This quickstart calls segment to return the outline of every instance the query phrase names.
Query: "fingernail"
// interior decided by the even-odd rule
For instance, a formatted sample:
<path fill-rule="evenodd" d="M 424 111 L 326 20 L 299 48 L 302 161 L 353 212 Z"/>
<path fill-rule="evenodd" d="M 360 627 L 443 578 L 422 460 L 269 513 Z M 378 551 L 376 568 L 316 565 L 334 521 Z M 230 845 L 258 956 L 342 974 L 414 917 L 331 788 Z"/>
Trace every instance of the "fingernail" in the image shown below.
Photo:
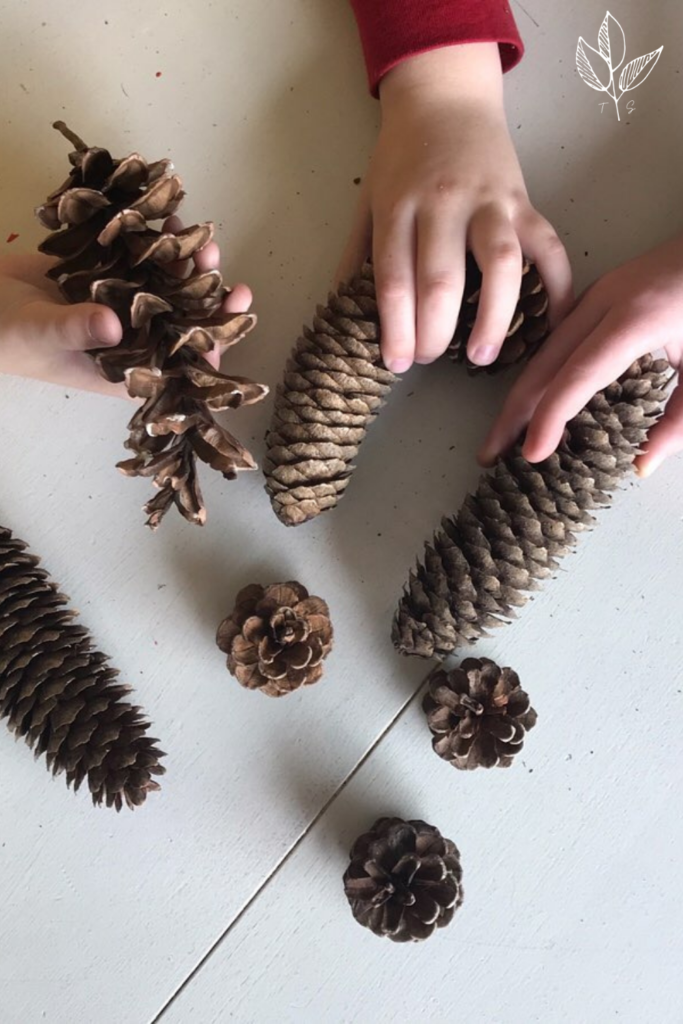
<path fill-rule="evenodd" d="M 489 365 L 494 361 L 497 355 L 497 349 L 493 346 L 482 346 L 474 351 L 471 360 L 478 365 Z"/>
<path fill-rule="evenodd" d="M 403 359 L 389 360 L 386 364 L 387 368 L 392 372 L 398 374 L 402 373 L 408 370 L 412 364 L 412 360 L 403 358 Z"/>
<path fill-rule="evenodd" d="M 116 339 L 112 337 L 110 316 L 103 312 L 93 313 L 89 320 L 88 329 L 90 338 L 94 341 L 104 345 L 116 344 Z"/>

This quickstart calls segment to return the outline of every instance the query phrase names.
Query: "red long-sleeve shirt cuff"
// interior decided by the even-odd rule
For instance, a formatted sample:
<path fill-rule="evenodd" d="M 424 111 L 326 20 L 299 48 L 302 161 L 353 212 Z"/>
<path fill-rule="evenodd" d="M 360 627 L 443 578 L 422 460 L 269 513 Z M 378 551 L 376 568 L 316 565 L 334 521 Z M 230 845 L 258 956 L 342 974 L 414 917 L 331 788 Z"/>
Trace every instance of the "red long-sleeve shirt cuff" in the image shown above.
<path fill-rule="evenodd" d="M 522 59 L 524 48 L 511 10 L 506 0 L 351 0 L 358 25 L 366 63 L 370 88 L 373 94 L 377 96 L 380 81 L 389 70 L 407 58 L 434 49 L 450 45 L 478 42 L 498 42 L 503 70 L 508 71 Z"/>

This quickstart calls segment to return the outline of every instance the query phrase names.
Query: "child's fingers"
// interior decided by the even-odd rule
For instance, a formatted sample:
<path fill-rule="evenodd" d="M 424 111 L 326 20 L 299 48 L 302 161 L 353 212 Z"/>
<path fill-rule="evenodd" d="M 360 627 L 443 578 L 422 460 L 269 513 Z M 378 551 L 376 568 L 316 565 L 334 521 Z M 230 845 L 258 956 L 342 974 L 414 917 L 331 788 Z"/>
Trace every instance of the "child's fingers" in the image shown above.
<path fill-rule="evenodd" d="M 385 366 L 397 374 L 408 370 L 414 360 L 416 339 L 415 248 L 415 222 L 412 210 L 407 209 L 394 219 L 376 222 L 374 226 L 373 253 L 378 308 L 382 329 L 381 351 Z"/>
<path fill-rule="evenodd" d="M 250 288 L 244 284 L 237 284 L 226 297 L 222 305 L 222 313 L 229 314 L 247 312 L 251 306 L 252 300 L 252 293 Z M 218 346 L 211 351 L 205 354 L 205 358 L 214 369 L 219 370 L 223 349 Z M 230 347 L 227 344 L 225 348 Z"/>
<path fill-rule="evenodd" d="M 640 476 L 648 477 L 660 466 L 664 459 L 683 450 L 683 385 L 680 381 L 668 401 L 663 417 L 654 426 L 649 433 L 645 452 L 636 459 L 635 466 Z"/>
<path fill-rule="evenodd" d="M 585 341 L 569 358 L 545 392 L 531 419 L 523 448 L 524 457 L 532 462 L 542 461 L 552 453 L 560 442 L 566 423 L 577 414 L 597 392 L 617 379 L 624 370 L 648 348 L 643 341 L 644 332 L 639 327 L 634 330 L 631 325 L 625 325 L 612 315 L 608 313 Z"/>
<path fill-rule="evenodd" d="M 372 247 L 372 217 L 370 203 L 368 181 L 363 184 L 353 226 L 335 273 L 334 285 L 337 289 L 341 284 L 350 281 L 359 270 L 370 255 Z"/>
<path fill-rule="evenodd" d="M 251 306 L 253 299 L 252 291 L 246 284 L 238 283 L 232 289 L 225 299 L 223 305 L 223 311 L 226 313 L 239 313 L 248 312 Z"/>
<path fill-rule="evenodd" d="M 551 224 L 536 211 L 532 211 L 524 223 L 520 225 L 519 236 L 524 254 L 536 264 L 549 297 L 550 327 L 554 328 L 568 315 L 575 301 L 571 265 L 565 248 Z"/>
<path fill-rule="evenodd" d="M 0 275 L 4 278 L 10 278 L 42 288 L 48 284 L 53 287 L 52 283 L 47 280 L 45 276 L 48 270 L 57 262 L 55 258 L 36 253 L 30 254 L 23 253 L 0 258 Z"/>
<path fill-rule="evenodd" d="M 570 356 L 599 323 L 602 317 L 602 310 L 592 298 L 586 296 L 552 334 L 513 386 L 502 409 L 479 452 L 478 459 L 483 466 L 490 466 L 519 439 L 528 424 L 551 382 L 555 379 Z"/>
<path fill-rule="evenodd" d="M 22 304 L 19 317 L 14 325 L 8 325 L 25 345 L 35 343 L 43 349 L 67 351 L 82 351 L 99 347 L 117 345 L 122 339 L 122 326 L 114 311 L 103 305 L 92 303 L 69 305 L 42 300 Z"/>
<path fill-rule="evenodd" d="M 194 254 L 193 259 L 195 268 L 199 273 L 203 273 L 213 270 L 219 269 L 221 258 L 220 248 L 216 242 L 210 241 L 205 247 Z"/>
<path fill-rule="evenodd" d="M 446 216 L 440 211 L 425 214 L 418 218 L 417 257 L 417 324 L 415 360 L 419 363 L 430 363 L 442 355 L 453 338 L 458 318 L 464 286 L 465 270 L 465 230 L 460 228 L 455 217 Z"/>
<path fill-rule="evenodd" d="M 187 276 L 189 272 L 190 264 L 190 260 L 186 260 L 168 264 L 164 268 L 166 272 L 181 279 Z M 166 219 L 162 227 L 162 233 L 177 234 L 183 229 L 184 225 L 180 217 L 174 214 Z"/>
<path fill-rule="evenodd" d="M 200 274 L 219 268 L 221 257 L 220 249 L 217 243 L 211 241 L 205 247 L 194 254 L 191 260 L 180 261 L 168 265 L 165 269 L 170 273 L 182 279 L 189 275 L 193 266 Z M 184 229 L 184 223 L 178 215 L 173 215 L 164 222 L 162 229 L 164 233 L 177 234 Z"/>
<path fill-rule="evenodd" d="M 498 356 L 513 318 L 519 296 L 522 266 L 522 252 L 517 235 L 508 219 L 500 213 L 489 209 L 476 213 L 470 225 L 469 243 L 482 275 L 482 285 L 476 321 L 468 343 L 468 358 L 478 365 L 488 365 L 494 362 Z"/>
<path fill-rule="evenodd" d="M 71 387 L 92 392 L 103 395 L 131 401 L 124 384 L 115 384 L 108 381 L 102 376 L 93 360 L 84 353 L 78 352 L 69 353 L 51 373 L 51 381 L 66 387 Z"/>

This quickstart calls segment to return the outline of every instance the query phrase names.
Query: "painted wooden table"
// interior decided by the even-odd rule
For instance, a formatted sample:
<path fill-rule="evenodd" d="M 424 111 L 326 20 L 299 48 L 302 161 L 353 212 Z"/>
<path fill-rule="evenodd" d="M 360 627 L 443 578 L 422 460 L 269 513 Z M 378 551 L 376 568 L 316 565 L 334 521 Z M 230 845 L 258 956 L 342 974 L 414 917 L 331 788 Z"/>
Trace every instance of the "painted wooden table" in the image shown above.
<path fill-rule="evenodd" d="M 163 790 L 135 815 L 96 811 L 0 731 L 0 1018 L 2 1024 L 239 1021 L 409 1022 L 460 1019 L 476 1024 L 683 1020 L 680 854 L 681 582 L 683 578 L 683 460 L 673 460 L 647 484 L 628 485 L 601 526 L 515 624 L 477 649 L 518 670 L 541 716 L 520 762 L 508 771 L 461 776 L 434 757 L 417 698 L 426 666 L 398 659 L 388 638 L 390 618 L 410 563 L 444 511 L 454 510 L 478 475 L 472 453 L 504 394 L 504 382 L 468 381 L 450 365 L 410 373 L 369 438 L 348 496 L 337 512 L 299 531 L 286 531 L 273 517 L 257 473 L 232 485 L 203 477 L 211 520 L 202 532 L 171 518 L 156 536 L 141 527 L 145 486 L 115 473 L 128 412 L 123 404 L 17 380 L 3 381 L 0 520 L 30 541 L 132 685 L 168 755 Z M 30 210 L 64 175 L 65 149 L 49 122 L 61 117 L 92 143 L 173 158 L 188 187 L 187 219 L 215 218 L 229 272 L 253 285 L 261 325 L 230 357 L 232 368 L 274 385 L 299 328 L 328 287 L 376 129 L 378 108 L 367 98 L 352 18 L 342 2 L 263 0 L 151 5 L 2 0 L 0 252 L 32 248 L 40 236 Z M 631 57 L 666 44 L 660 65 L 620 123 L 580 81 L 573 66 L 577 36 L 595 39 L 604 11 L 585 0 L 555 8 L 529 0 L 514 7 L 528 46 L 528 60 L 506 80 L 510 122 L 535 202 L 557 225 L 573 258 L 579 286 L 680 226 L 683 99 L 681 91 L 681 15 L 674 0 L 647 12 L 632 0 L 618 9 Z M 425 817 L 460 844 L 467 900 L 454 925 L 422 947 L 396 947 L 360 930 L 348 913 L 340 882 L 350 841 L 382 812 Z M 212 636 L 241 584 L 297 577 L 330 602 L 338 639 L 324 684 L 278 703 L 240 689 L 227 675 Z M 260 455 L 269 409 L 234 413 L 231 425 Z"/>

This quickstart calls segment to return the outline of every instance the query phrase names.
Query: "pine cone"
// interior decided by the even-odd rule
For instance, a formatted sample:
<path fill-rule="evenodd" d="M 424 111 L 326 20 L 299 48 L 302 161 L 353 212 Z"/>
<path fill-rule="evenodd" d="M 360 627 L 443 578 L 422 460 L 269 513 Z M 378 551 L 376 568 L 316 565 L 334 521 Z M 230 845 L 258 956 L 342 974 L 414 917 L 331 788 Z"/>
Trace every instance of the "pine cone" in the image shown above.
<path fill-rule="evenodd" d="M 121 809 L 125 802 L 130 808 L 143 804 L 148 793 L 160 788 L 153 777 L 165 773 L 158 760 L 165 755 L 156 746 L 157 740 L 146 736 L 149 726 L 140 709 L 125 700 L 131 689 L 116 682 L 118 674 L 105 655 L 93 649 L 93 641 L 87 630 L 73 621 L 76 613 L 67 608 L 67 600 L 39 566 L 39 558 L 27 553 L 25 544 L 0 527 L 0 717 L 7 718 L 9 728 L 28 743 L 37 756 L 45 754 L 48 768 L 55 774 L 66 772 L 66 783 L 77 791 L 86 778 L 94 804 Z"/>
<path fill-rule="evenodd" d="M 452 841 L 444 838 L 436 828 L 420 820 L 407 821 L 387 817 L 377 820 L 371 830 L 357 839 L 351 850 L 351 862 L 344 875 L 345 892 L 356 920 L 379 936 L 386 936 L 397 942 L 426 940 L 436 929 L 448 925 L 463 901 L 462 871 L 458 849 Z"/>
<path fill-rule="evenodd" d="M 525 259 L 523 265 L 521 288 L 519 302 L 498 359 L 491 365 L 483 367 L 476 366 L 467 359 L 467 344 L 477 316 L 482 276 L 473 255 L 468 252 L 466 262 L 466 279 L 463 304 L 453 340 L 449 348 L 449 356 L 456 362 L 466 362 L 469 373 L 476 374 L 483 372 L 495 373 L 531 358 L 549 334 L 548 297 L 536 266 Z"/>
<path fill-rule="evenodd" d="M 457 768 L 468 770 L 479 768 L 509 767 L 523 746 L 525 733 L 535 725 L 537 716 L 520 684 L 517 674 L 511 668 L 499 668 L 491 659 L 465 659 L 460 667 L 450 672 L 438 669 L 431 675 L 423 706 L 433 738 L 433 747 L 436 753 Z"/>
<path fill-rule="evenodd" d="M 646 356 L 632 365 L 619 380 L 597 394 L 567 426 L 559 450 L 541 464 L 529 464 L 522 456 L 519 446 L 490 473 L 482 477 L 475 495 L 468 496 L 456 517 L 442 520 L 442 528 L 427 546 L 425 560 L 411 574 L 394 622 L 393 639 L 401 653 L 426 657 L 444 657 L 463 645 L 474 643 L 492 628 L 515 616 L 514 609 L 527 603 L 527 592 L 539 589 L 540 581 L 552 575 L 560 559 L 575 547 L 577 533 L 594 525 L 593 510 L 609 504 L 610 496 L 631 468 L 634 458 L 665 403 L 669 369 L 667 362 Z"/>
<path fill-rule="evenodd" d="M 323 675 L 323 662 L 332 649 L 333 633 L 327 604 L 321 598 L 309 596 L 307 589 L 296 581 L 263 587 L 257 584 L 249 585 L 238 594 L 234 611 L 218 626 L 217 645 L 227 656 L 228 669 L 245 688 L 259 690 L 270 697 L 282 697 L 303 686 L 317 683 Z"/>
<path fill-rule="evenodd" d="M 120 346 L 90 352 L 104 377 L 111 382 L 125 382 L 130 396 L 145 400 L 131 420 L 126 446 L 134 455 L 117 466 L 125 475 L 150 477 L 159 491 L 145 506 L 149 526 L 154 530 L 173 504 L 188 521 L 202 525 L 207 518 L 196 474 L 196 457 L 233 480 L 239 471 L 256 469 L 256 463 L 240 442 L 216 422 L 214 413 L 258 402 L 268 394 L 268 387 L 240 377 L 221 375 L 203 357 L 217 347 L 232 346 L 252 330 L 257 320 L 253 314 L 225 314 L 223 304 L 228 293 L 218 269 L 178 278 L 171 264 L 190 259 L 212 240 L 214 229 L 210 222 L 172 233 L 150 227 L 150 223 L 173 215 L 184 198 L 181 181 L 167 159 L 149 164 L 136 153 L 117 161 L 104 149 L 88 147 L 60 121 L 54 126 L 76 146 L 70 157 L 73 168 L 67 180 L 36 212 L 42 223 L 54 232 L 40 245 L 40 251 L 59 260 L 48 273 L 68 302 L 94 301 L 113 308 L 125 328 Z"/>
<path fill-rule="evenodd" d="M 267 457 L 264 463 L 267 490 L 277 517 L 287 526 L 299 525 L 336 506 L 348 485 L 360 444 L 399 378 L 382 366 L 380 351 L 380 329 L 372 266 L 367 263 L 357 277 L 328 298 L 327 306 L 318 308 L 312 328 L 305 328 L 287 364 L 283 384 L 278 387 L 271 426 L 267 435 Z M 498 370 L 531 355 L 547 334 L 546 299 L 535 267 L 526 264 L 522 295 L 507 342 L 499 359 L 490 369 Z M 456 358 L 464 358 L 463 346 L 476 313 L 481 278 L 474 261 L 470 259 L 463 317 L 453 344 Z"/>

